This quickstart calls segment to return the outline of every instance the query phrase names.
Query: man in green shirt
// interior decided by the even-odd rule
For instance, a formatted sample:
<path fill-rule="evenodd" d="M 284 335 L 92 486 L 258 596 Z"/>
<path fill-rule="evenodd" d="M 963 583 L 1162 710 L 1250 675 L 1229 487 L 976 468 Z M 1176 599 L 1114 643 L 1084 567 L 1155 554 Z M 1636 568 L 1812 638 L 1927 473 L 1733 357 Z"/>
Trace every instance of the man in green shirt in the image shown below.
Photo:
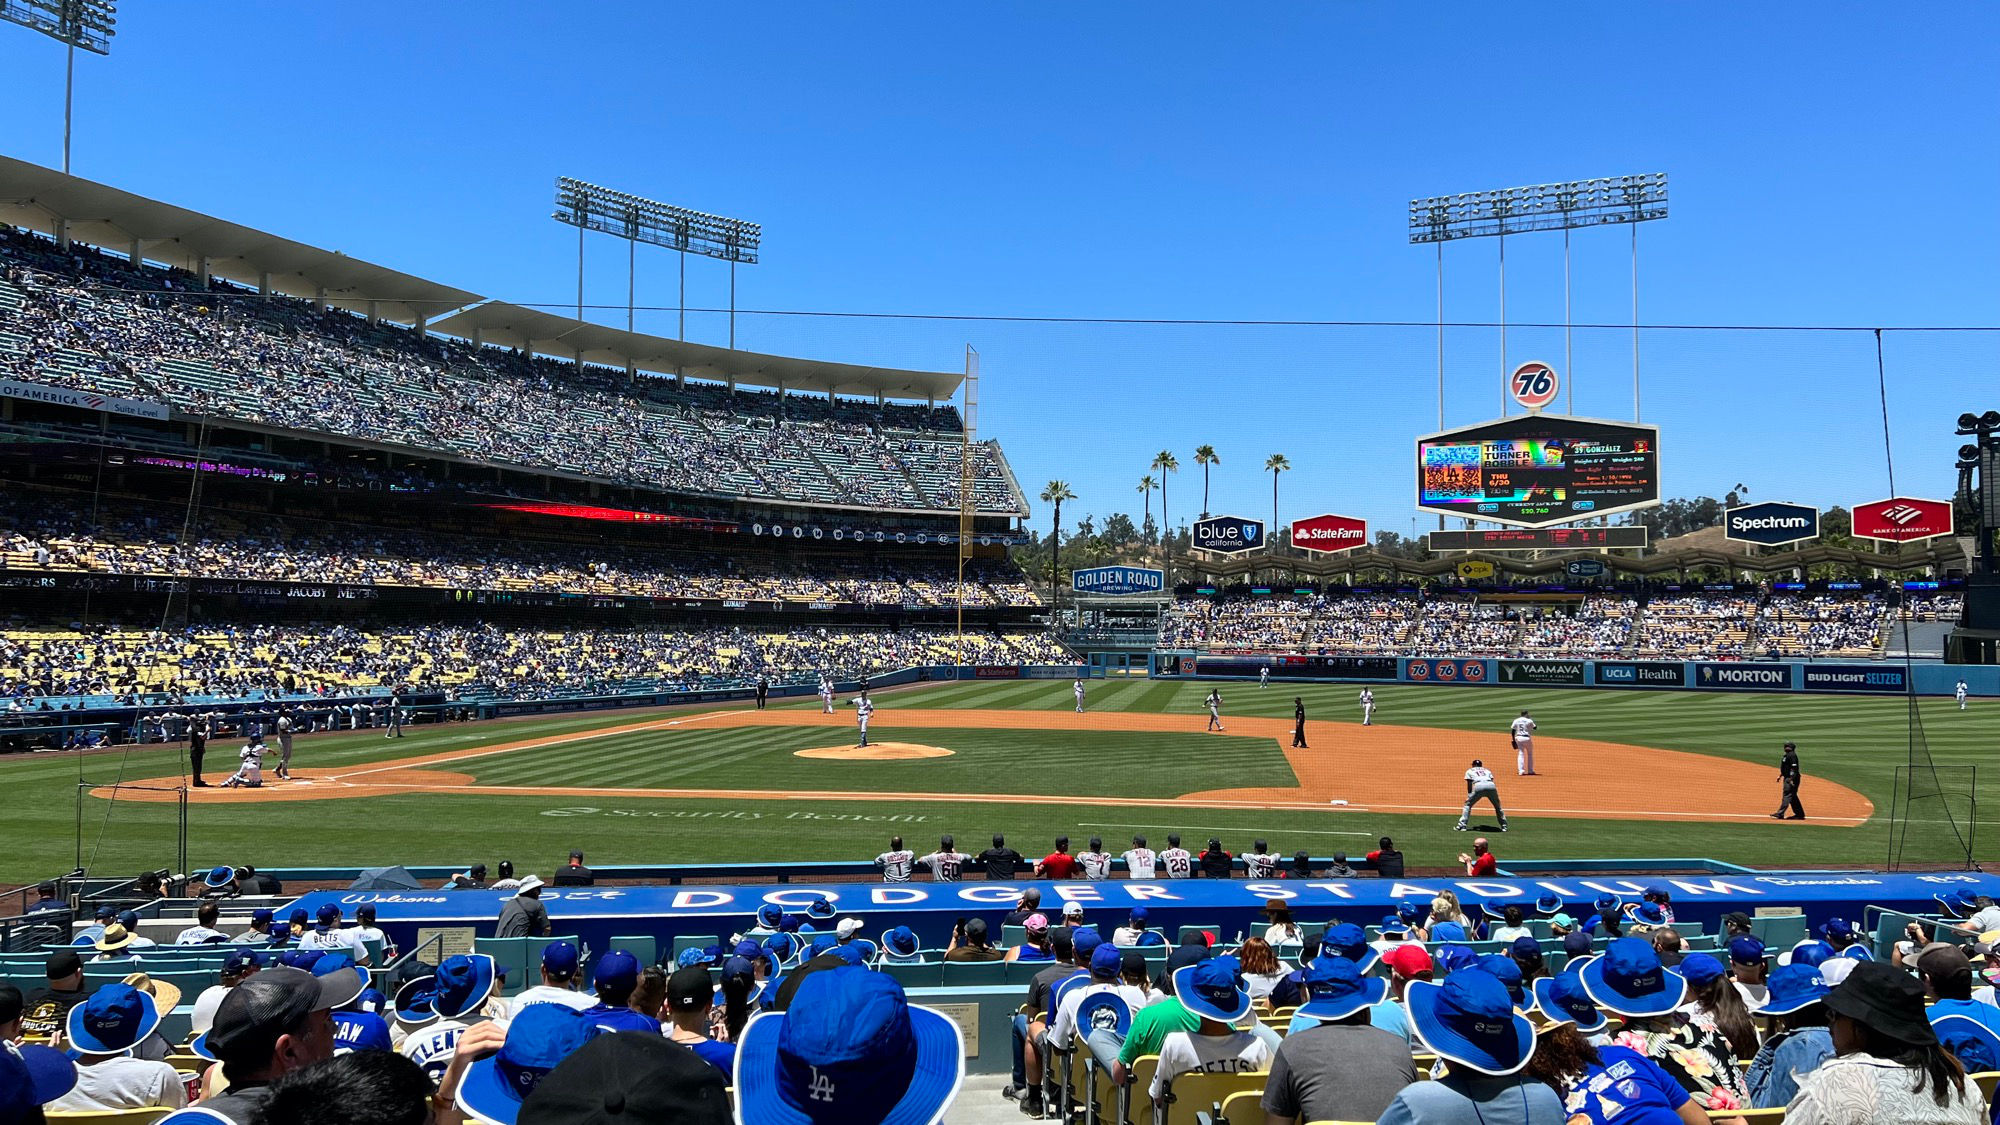
<path fill-rule="evenodd" d="M 1127 1081 L 1129 1069 L 1138 1058 L 1151 1054 L 1156 1055 L 1167 1036 L 1177 1031 L 1195 1031 L 1202 1021 L 1175 997 L 1169 996 L 1146 1006 L 1134 1014 L 1132 1024 L 1112 1071 L 1113 1082 L 1121 1086 Z"/>

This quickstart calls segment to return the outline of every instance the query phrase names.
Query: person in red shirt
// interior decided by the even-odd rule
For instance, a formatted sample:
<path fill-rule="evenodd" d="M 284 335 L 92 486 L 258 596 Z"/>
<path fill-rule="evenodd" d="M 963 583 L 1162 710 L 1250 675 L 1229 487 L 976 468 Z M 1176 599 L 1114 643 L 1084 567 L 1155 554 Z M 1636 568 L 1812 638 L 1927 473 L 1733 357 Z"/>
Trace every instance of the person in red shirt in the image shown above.
<path fill-rule="evenodd" d="M 1497 858 L 1490 852 L 1488 838 L 1480 837 L 1473 841 L 1473 852 L 1460 854 L 1459 859 L 1465 866 L 1465 874 L 1470 877 L 1498 877 Z"/>
<path fill-rule="evenodd" d="M 1074 878 L 1078 862 L 1068 853 L 1069 841 L 1066 836 L 1059 836 L 1055 842 L 1056 851 L 1035 864 L 1034 874 L 1036 878 L 1063 880 Z"/>

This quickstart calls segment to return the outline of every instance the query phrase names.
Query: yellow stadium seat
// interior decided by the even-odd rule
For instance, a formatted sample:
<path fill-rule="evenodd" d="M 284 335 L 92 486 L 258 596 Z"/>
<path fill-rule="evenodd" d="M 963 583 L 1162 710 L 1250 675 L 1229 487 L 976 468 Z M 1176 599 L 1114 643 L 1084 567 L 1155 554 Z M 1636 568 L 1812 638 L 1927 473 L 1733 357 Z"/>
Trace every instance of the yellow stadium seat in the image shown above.
<path fill-rule="evenodd" d="M 1785 1107 L 1775 1107 L 1768 1109 L 1708 1110 L 1711 1122 L 1731 1122 L 1740 1120 L 1751 1125 L 1765 1125 L 1784 1121 Z"/>
<path fill-rule="evenodd" d="M 142 1109 L 87 1111 L 48 1111 L 44 1114 L 49 1122 L 71 1125 L 149 1125 L 165 1117 L 172 1111 L 164 1107 L 151 1107 Z"/>
<path fill-rule="evenodd" d="M 1171 1077 L 1167 1083 L 1166 1093 L 1168 1100 L 1163 1125 L 1197 1125 L 1196 1113 L 1209 1110 L 1232 1094 L 1240 1092 L 1255 1092 L 1259 1097 L 1270 1074 L 1266 1071 L 1230 1074 L 1189 1073 Z"/>

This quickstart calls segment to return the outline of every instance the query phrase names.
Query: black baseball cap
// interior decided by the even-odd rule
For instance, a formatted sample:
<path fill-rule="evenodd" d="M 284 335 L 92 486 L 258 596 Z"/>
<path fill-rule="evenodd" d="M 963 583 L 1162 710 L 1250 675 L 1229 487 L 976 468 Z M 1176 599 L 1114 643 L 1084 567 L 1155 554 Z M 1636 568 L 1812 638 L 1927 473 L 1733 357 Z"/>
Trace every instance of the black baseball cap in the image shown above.
<path fill-rule="evenodd" d="M 319 977 L 300 969 L 280 966 L 256 973 L 229 991 L 217 1009 L 211 1029 L 202 1037 L 202 1046 L 219 1061 L 257 1063 L 267 1059 L 278 1038 L 314 1011 L 333 1009 L 357 995 L 366 986 L 357 969 L 349 967 Z"/>
<path fill-rule="evenodd" d="M 517 1125 L 729 1125 L 732 1118 L 723 1071 L 684 1047 L 656 1034 L 628 1031 L 598 1035 L 551 1070 L 521 1104 Z"/>
<path fill-rule="evenodd" d="M 46 977 L 51 980 L 60 979 L 82 972 L 83 964 L 79 954 L 73 951 L 61 951 L 50 955 L 46 965 Z"/>
<path fill-rule="evenodd" d="M 676 970 L 667 980 L 667 1002 L 675 1011 L 689 1011 L 706 1010 L 713 1003 L 714 987 L 709 971 L 705 966 L 697 964 Z"/>

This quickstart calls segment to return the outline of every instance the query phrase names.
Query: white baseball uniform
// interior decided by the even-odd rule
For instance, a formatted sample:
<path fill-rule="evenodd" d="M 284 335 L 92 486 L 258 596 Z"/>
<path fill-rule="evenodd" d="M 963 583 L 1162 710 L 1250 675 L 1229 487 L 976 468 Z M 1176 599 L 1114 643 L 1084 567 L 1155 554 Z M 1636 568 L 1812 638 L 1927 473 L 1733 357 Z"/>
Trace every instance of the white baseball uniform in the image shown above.
<path fill-rule="evenodd" d="M 1085 850 L 1076 857 L 1087 880 L 1103 880 L 1108 878 L 1112 868 L 1112 856 L 1107 852 Z"/>
<path fill-rule="evenodd" d="M 865 695 L 856 697 L 854 701 L 857 712 L 857 721 L 860 737 L 858 745 L 864 747 L 868 745 L 868 731 L 869 723 L 874 707 L 871 701 Z"/>
<path fill-rule="evenodd" d="M 1084 705 L 1085 697 L 1085 686 L 1082 678 L 1074 680 L 1073 689 L 1075 700 L 1075 711 L 1082 714 L 1085 709 Z"/>
<path fill-rule="evenodd" d="M 819 679 L 818 693 L 823 705 L 822 714 L 834 714 L 834 689 L 831 680 L 824 675 Z"/>
<path fill-rule="evenodd" d="M 1218 691 L 1212 689 L 1205 701 L 1210 716 L 1207 729 L 1211 731 L 1224 730 L 1221 723 L 1219 711 L 1221 703 Z"/>
<path fill-rule="evenodd" d="M 1959 680 L 1955 688 L 1955 697 L 1958 707 L 1962 711 L 1967 709 L 1968 686 L 1965 681 Z"/>
<path fill-rule="evenodd" d="M 1185 848 L 1173 847 L 1159 853 L 1159 860 L 1165 870 L 1166 879 L 1183 879 L 1192 877 L 1193 857 Z"/>
<path fill-rule="evenodd" d="M 1123 853 L 1127 866 L 1130 879 L 1149 880 L 1156 878 L 1157 855 L 1149 848 L 1136 847 Z"/>
<path fill-rule="evenodd" d="M 1467 830 L 1474 801 L 1483 800 L 1490 802 L 1500 822 L 1501 831 L 1506 831 L 1507 820 L 1497 792 L 1497 783 L 1492 771 L 1482 766 L 1476 766 L 1466 770 L 1465 777 L 1470 786 L 1457 826 L 1458 830 Z"/>
<path fill-rule="evenodd" d="M 882 870 L 884 881 L 888 883 L 905 883 L 910 881 L 912 870 L 915 860 L 914 852 L 908 849 L 904 849 L 881 853 L 875 858 L 875 862 Z"/>
<path fill-rule="evenodd" d="M 1372 725 L 1372 714 L 1375 707 L 1375 700 L 1371 689 L 1365 688 L 1360 691 L 1359 700 L 1363 715 L 1362 725 Z"/>
<path fill-rule="evenodd" d="M 1270 671 L 1268 666 L 1261 666 L 1259 673 L 1259 684 L 1260 688 L 1268 686 Z"/>
<path fill-rule="evenodd" d="M 1535 771 L 1534 767 L 1533 734 L 1538 726 L 1529 716 L 1523 715 L 1513 720 L 1510 726 L 1512 740 L 1517 753 L 1517 770 L 1522 775 L 1533 775 Z"/>
<path fill-rule="evenodd" d="M 277 719 L 275 725 L 280 747 L 280 761 L 277 772 L 280 777 L 289 779 L 289 767 L 293 750 L 293 736 L 294 722 L 289 714 L 281 714 Z"/>
<path fill-rule="evenodd" d="M 239 753 L 241 763 L 238 770 L 222 783 L 222 787 L 260 787 L 262 780 L 262 761 L 266 748 L 261 742 L 253 742 L 245 746 Z"/>

